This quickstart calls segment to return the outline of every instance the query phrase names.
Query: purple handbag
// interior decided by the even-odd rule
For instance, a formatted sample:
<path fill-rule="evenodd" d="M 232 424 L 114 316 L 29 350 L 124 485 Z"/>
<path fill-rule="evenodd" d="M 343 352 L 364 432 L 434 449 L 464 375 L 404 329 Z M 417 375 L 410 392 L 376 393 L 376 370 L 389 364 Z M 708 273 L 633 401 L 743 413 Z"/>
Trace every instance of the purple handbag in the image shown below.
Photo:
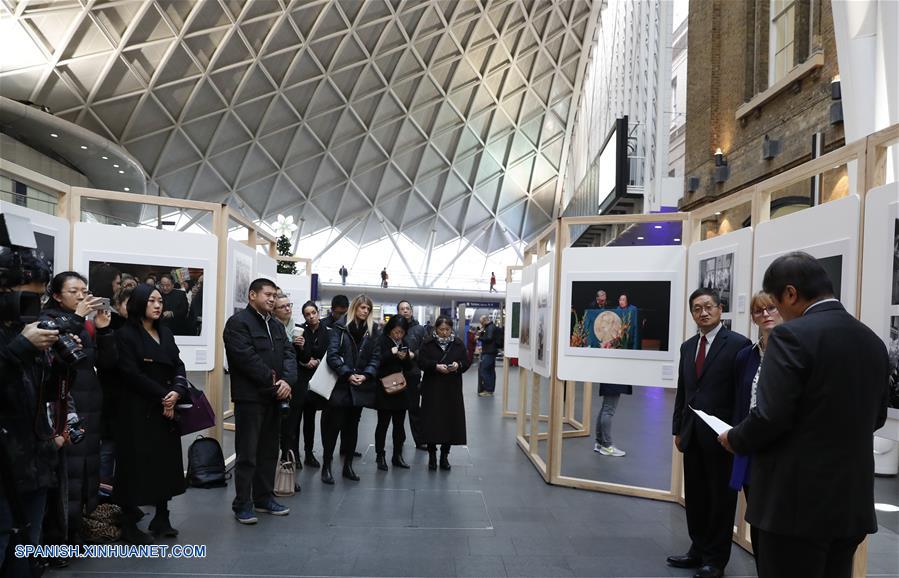
<path fill-rule="evenodd" d="M 207 429 L 213 427 L 216 422 L 216 416 L 204 392 L 195 387 L 192 383 L 188 382 L 187 387 L 189 398 L 178 404 L 178 425 L 181 435 L 186 435 Z"/>

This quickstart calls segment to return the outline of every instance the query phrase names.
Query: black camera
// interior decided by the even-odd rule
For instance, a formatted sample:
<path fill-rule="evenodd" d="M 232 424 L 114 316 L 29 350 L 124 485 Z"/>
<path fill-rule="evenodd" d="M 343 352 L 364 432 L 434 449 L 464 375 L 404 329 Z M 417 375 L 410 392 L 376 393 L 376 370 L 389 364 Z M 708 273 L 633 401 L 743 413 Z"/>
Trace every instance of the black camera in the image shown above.
<path fill-rule="evenodd" d="M 10 291 L 15 287 L 36 283 L 48 283 L 52 276 L 52 261 L 38 249 L 32 225 L 27 218 L 9 214 L 0 214 L 0 290 L 0 322 L 29 323 L 37 320 L 41 303 L 41 293 L 29 291 Z"/>
<path fill-rule="evenodd" d="M 38 328 L 48 330 L 57 330 L 59 333 L 59 339 L 53 346 L 54 351 L 62 361 L 69 365 L 72 365 L 82 360 L 86 359 L 87 355 L 83 351 L 80 346 L 70 334 L 79 334 L 83 328 L 83 324 L 77 321 L 73 317 L 66 315 L 61 315 L 50 319 L 44 319 L 38 324 Z"/>
<path fill-rule="evenodd" d="M 83 426 L 79 418 L 71 414 L 67 421 L 66 430 L 70 442 L 74 445 L 76 445 L 83 441 L 85 433 Z"/>

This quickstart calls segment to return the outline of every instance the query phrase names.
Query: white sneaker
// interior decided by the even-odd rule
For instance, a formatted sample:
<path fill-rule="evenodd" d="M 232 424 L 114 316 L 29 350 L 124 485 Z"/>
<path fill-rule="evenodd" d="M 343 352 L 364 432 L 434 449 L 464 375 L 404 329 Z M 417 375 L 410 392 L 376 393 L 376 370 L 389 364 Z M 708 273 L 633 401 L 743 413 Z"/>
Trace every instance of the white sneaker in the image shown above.
<path fill-rule="evenodd" d="M 602 455 L 616 457 L 622 457 L 626 455 L 626 452 L 617 448 L 614 446 L 602 446 L 597 444 L 593 451 L 596 451 Z"/>

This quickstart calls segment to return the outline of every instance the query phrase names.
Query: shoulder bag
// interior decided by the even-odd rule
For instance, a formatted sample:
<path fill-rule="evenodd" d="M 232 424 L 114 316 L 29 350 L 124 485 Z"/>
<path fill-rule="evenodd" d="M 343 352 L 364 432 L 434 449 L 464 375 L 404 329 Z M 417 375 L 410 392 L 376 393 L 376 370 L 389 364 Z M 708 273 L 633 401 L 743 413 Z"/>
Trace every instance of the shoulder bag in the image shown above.
<path fill-rule="evenodd" d="M 397 394 L 405 389 L 407 384 L 403 372 L 398 372 L 384 376 L 379 379 L 386 394 L 391 395 Z"/>
<path fill-rule="evenodd" d="M 282 497 L 291 496 L 295 494 L 296 459 L 292 450 L 289 450 L 285 459 L 280 460 L 276 470 L 273 492 L 275 496 Z"/>

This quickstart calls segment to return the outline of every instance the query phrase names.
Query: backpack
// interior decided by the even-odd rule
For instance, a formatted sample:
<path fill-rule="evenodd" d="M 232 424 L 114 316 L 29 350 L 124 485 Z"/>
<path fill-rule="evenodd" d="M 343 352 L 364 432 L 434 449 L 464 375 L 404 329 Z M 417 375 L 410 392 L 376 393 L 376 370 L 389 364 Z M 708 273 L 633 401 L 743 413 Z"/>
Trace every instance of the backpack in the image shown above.
<path fill-rule="evenodd" d="M 223 451 L 218 441 L 213 438 L 198 436 L 188 448 L 188 466 L 186 478 L 189 486 L 205 488 L 222 487 L 227 485 L 227 479 Z"/>

